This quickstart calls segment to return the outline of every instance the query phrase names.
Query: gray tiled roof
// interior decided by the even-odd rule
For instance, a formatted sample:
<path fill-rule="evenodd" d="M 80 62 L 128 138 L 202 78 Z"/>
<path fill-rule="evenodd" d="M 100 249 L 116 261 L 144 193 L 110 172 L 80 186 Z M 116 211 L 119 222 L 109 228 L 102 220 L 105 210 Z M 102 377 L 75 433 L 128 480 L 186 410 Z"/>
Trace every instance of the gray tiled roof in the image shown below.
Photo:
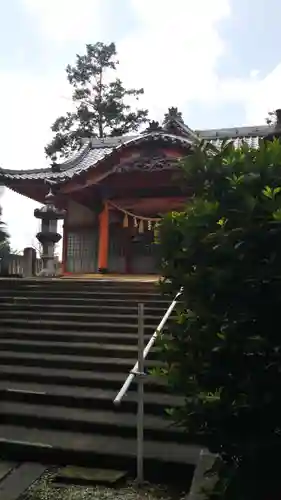
<path fill-rule="evenodd" d="M 220 140 L 227 139 L 243 138 L 252 137 L 264 137 L 275 130 L 274 126 L 263 125 L 259 126 L 249 126 L 233 128 L 212 129 L 202 130 L 198 130 L 194 132 L 203 139 L 209 140 L 216 139 L 222 139 Z"/>
<path fill-rule="evenodd" d="M 113 148 L 105 148 L 96 150 L 94 149 L 89 149 L 86 154 L 82 157 L 78 158 L 77 163 L 67 166 L 64 165 L 61 170 L 62 171 L 56 172 L 50 168 L 46 169 L 26 170 L 8 170 L 0 169 L 0 178 L 10 179 L 39 180 L 37 179 L 56 180 L 61 181 L 71 177 L 78 174 L 82 171 L 95 164 L 99 161 L 104 158 L 112 152 Z"/>
<path fill-rule="evenodd" d="M 274 131 L 274 127 L 269 126 L 247 127 L 193 131 L 182 123 L 180 126 L 185 135 L 181 136 L 162 132 L 156 132 L 132 136 L 128 136 L 99 139 L 91 139 L 86 142 L 78 153 L 70 159 L 64 162 L 59 165 L 59 171 L 55 171 L 51 168 L 30 170 L 10 170 L 0 169 L 0 183 L 6 184 L 10 180 L 49 180 L 57 183 L 64 182 L 81 173 L 91 167 L 97 166 L 100 162 L 110 156 L 113 151 L 117 151 L 127 147 L 153 141 L 161 140 L 170 144 L 175 144 L 190 148 L 197 141 L 204 140 L 209 141 L 214 145 L 219 147 L 224 139 L 233 139 L 238 147 L 242 141 L 248 142 L 251 147 L 257 147 L 259 138 L 263 137 Z"/>
<path fill-rule="evenodd" d="M 91 139 L 82 148 L 76 156 L 59 165 L 59 171 L 55 171 L 51 168 L 31 170 L 10 170 L 0 169 L 0 182 L 12 180 L 48 180 L 58 182 L 63 182 L 84 171 L 91 167 L 95 166 L 101 161 L 110 156 L 113 151 L 117 151 L 127 147 L 147 142 L 155 141 L 160 139 L 169 144 L 179 144 L 187 148 L 191 147 L 192 143 L 188 138 L 162 133 L 151 133 L 127 137 L 113 138 L 109 138 L 102 140 Z"/>
<path fill-rule="evenodd" d="M 267 136 L 275 131 L 275 128 L 272 126 L 265 125 L 261 126 L 257 126 L 234 128 L 203 130 L 195 131 L 200 138 L 209 142 L 216 147 L 219 148 L 224 140 L 233 140 L 235 147 L 239 147 L 245 142 L 252 148 L 257 148 L 259 145 L 259 140 L 264 137 Z"/>

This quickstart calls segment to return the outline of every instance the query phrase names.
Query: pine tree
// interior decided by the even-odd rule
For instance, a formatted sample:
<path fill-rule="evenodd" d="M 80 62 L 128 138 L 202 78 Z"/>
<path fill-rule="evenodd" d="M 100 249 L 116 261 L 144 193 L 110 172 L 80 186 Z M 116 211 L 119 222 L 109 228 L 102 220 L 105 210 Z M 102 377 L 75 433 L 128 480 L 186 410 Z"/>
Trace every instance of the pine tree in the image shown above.
<path fill-rule="evenodd" d="M 267 118 L 266 116 L 266 121 L 267 125 L 276 125 L 277 120 L 276 113 L 275 111 L 270 111 L 268 114 Z"/>
<path fill-rule="evenodd" d="M 68 65 L 66 71 L 68 80 L 73 88 L 72 100 L 76 108 L 74 112 L 68 112 L 65 116 L 61 116 L 56 119 L 51 128 L 55 135 L 53 139 L 45 148 L 46 155 L 54 161 L 59 157 L 65 157 L 80 148 L 84 138 L 95 137 L 103 138 L 107 136 L 117 136 L 138 130 L 140 125 L 147 122 L 148 109 L 133 109 L 128 101 L 132 102 L 132 98 L 138 99 L 144 93 L 144 89 L 126 89 L 119 78 L 109 78 L 117 69 L 118 62 L 116 48 L 114 43 L 106 44 L 100 42 L 86 45 L 86 55 L 77 55 L 75 66 Z"/>

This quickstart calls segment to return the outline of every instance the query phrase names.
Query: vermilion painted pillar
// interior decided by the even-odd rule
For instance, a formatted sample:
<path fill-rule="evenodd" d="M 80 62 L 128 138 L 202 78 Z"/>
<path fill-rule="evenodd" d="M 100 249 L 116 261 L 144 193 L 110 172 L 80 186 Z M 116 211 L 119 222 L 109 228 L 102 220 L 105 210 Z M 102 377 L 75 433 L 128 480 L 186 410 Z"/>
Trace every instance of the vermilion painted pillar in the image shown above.
<path fill-rule="evenodd" d="M 109 238 L 109 213 L 108 204 L 109 203 L 105 202 L 103 210 L 100 214 L 99 219 L 99 235 L 98 258 L 98 272 L 107 272 L 108 268 L 108 260 Z"/>

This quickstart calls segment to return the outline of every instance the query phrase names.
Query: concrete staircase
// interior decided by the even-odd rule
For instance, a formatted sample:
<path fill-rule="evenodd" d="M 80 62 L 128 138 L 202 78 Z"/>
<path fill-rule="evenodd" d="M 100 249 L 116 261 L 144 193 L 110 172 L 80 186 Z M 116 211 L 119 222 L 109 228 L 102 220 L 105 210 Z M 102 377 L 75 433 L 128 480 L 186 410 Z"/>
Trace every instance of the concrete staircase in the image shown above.
<path fill-rule="evenodd" d="M 145 305 L 145 335 L 147 342 L 169 306 L 171 300 L 163 299 L 153 283 L 137 282 L 58 280 L 24 280 L 1 279 L 0 284 L 0 435 L 1 455 L 13 459 L 29 459 L 53 463 L 88 464 L 111 468 L 125 468 L 134 471 L 136 451 L 136 383 L 134 382 L 120 407 L 113 406 L 113 400 L 136 361 L 137 355 L 137 304 L 142 301 Z M 186 436 L 179 429 L 172 427 L 165 417 L 165 408 L 180 402 L 180 397 L 170 394 L 163 381 L 149 376 L 145 383 L 145 463 L 147 468 L 178 467 L 183 464 L 196 464 L 199 452 L 198 447 L 189 444 Z M 155 349 L 145 365 L 152 368 L 157 362 Z"/>

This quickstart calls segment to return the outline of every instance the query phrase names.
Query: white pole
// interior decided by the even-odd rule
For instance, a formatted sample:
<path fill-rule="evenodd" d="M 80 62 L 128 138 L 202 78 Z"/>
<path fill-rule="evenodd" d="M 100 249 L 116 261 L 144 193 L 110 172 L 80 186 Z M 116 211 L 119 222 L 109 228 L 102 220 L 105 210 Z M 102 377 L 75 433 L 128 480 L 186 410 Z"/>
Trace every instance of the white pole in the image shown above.
<path fill-rule="evenodd" d="M 169 307 L 157 328 L 151 338 L 147 345 L 143 351 L 143 359 L 145 359 L 150 350 L 153 346 L 159 334 L 161 334 L 162 330 L 170 316 L 175 307 L 180 296 L 182 292 L 181 290 L 176 296 L 174 300 Z M 114 404 L 120 404 L 123 398 L 127 392 L 133 380 L 136 375 L 140 370 L 139 365 L 139 361 L 137 361 L 124 383 L 114 400 Z"/>
<path fill-rule="evenodd" d="M 143 456 L 144 434 L 144 304 L 138 304 L 138 371 L 137 375 L 138 387 L 137 414 L 137 481 L 140 486 L 144 480 L 143 463 Z"/>

